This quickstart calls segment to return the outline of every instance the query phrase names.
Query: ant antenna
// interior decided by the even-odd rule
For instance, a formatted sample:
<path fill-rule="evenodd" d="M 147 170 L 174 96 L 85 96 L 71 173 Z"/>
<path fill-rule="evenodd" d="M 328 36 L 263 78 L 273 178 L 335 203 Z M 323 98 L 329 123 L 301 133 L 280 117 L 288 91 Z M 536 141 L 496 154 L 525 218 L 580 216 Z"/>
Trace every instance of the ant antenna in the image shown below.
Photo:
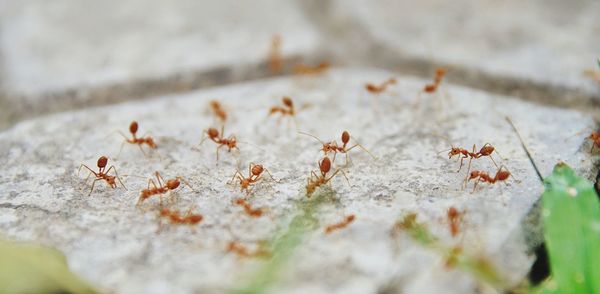
<path fill-rule="evenodd" d="M 309 136 L 317 140 L 322 144 L 325 144 L 325 142 L 324 142 L 317 137 L 311 134 L 300 131 L 298 131 L 298 133 L 306 136 Z"/>

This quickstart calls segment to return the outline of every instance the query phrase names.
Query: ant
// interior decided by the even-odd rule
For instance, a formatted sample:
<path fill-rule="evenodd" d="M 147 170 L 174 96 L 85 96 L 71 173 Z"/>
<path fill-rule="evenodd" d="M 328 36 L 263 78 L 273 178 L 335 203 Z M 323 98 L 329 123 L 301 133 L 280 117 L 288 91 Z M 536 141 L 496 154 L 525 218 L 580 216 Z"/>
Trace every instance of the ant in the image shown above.
<path fill-rule="evenodd" d="M 327 183 L 341 171 L 343 175 L 346 179 L 349 185 L 349 181 L 343 170 L 338 169 L 329 177 L 327 177 L 327 173 L 331 170 L 331 162 L 328 157 L 324 157 L 321 161 L 318 162 L 321 174 L 319 175 L 313 171 L 311 171 L 311 175 L 307 180 L 306 191 L 307 189 L 307 197 L 311 197 L 312 193 L 319 187 Z"/>
<path fill-rule="evenodd" d="M 283 116 L 289 115 L 288 116 L 294 117 L 296 113 L 292 99 L 289 97 L 285 96 L 281 98 L 284 106 L 272 106 L 269 112 L 269 116 L 274 114 L 276 113 L 280 113 L 282 117 Z"/>
<path fill-rule="evenodd" d="M 121 145 L 117 156 L 118 158 L 125 143 L 133 144 L 138 145 L 143 154 L 147 156 L 146 152 L 143 150 L 142 145 L 147 145 L 150 149 L 155 149 L 158 147 L 155 143 L 153 138 L 149 136 L 138 138 L 136 134 L 138 130 L 138 124 L 136 121 L 132 121 L 129 126 L 129 130 L 133 138 L 129 138 L 124 134 L 120 131 L 117 132 L 125 139 Z"/>
<path fill-rule="evenodd" d="M 215 116 L 223 123 L 225 123 L 227 119 L 227 114 L 223 108 L 223 107 L 219 101 L 215 100 L 211 100 L 209 103 L 210 107 L 212 110 Z"/>
<path fill-rule="evenodd" d="M 455 147 L 454 146 L 449 149 L 448 155 L 450 160 L 453 157 L 458 155 L 460 159 L 460 165 L 457 171 L 458 173 L 462 168 L 464 159 L 469 158 L 467 174 L 468 175 L 471 167 L 471 163 L 473 159 L 477 159 L 484 156 L 489 157 L 496 167 L 499 167 L 491 155 L 495 152 L 498 153 L 494 146 L 489 143 L 485 143 L 480 150 L 476 153 L 476 144 L 473 145 L 472 151 L 469 151 L 463 148 Z M 439 152 L 445 152 L 446 150 Z"/>
<path fill-rule="evenodd" d="M 177 178 L 167 180 L 165 185 L 164 183 L 165 181 L 162 177 L 158 171 L 156 171 L 155 176 L 158 183 L 158 187 L 153 179 L 149 179 L 148 184 L 148 188 L 141 191 L 140 196 L 136 205 L 140 205 L 143 201 L 155 195 L 161 195 L 161 204 L 162 202 L 162 194 L 175 190 L 179 187 L 181 182 L 185 183 L 189 187 L 193 189 L 190 184 L 181 177 L 175 177 Z M 150 185 L 154 186 L 151 189 Z"/>
<path fill-rule="evenodd" d="M 298 75 L 313 75 L 322 73 L 329 69 L 331 65 L 328 61 L 324 61 L 313 67 L 301 64 L 296 65 L 294 68 L 294 73 Z"/>
<path fill-rule="evenodd" d="M 336 230 L 339 230 L 345 228 L 354 221 L 356 217 L 354 216 L 356 215 L 352 214 L 348 216 L 342 221 L 341 222 L 330 225 L 327 226 L 324 230 L 325 234 L 329 234 Z"/>
<path fill-rule="evenodd" d="M 118 180 L 121 185 L 127 190 L 125 186 L 118 175 L 116 168 L 112 164 L 106 171 L 106 167 L 108 163 L 108 159 L 106 156 L 102 156 L 97 160 L 98 172 L 95 172 L 85 164 L 81 164 L 78 171 L 78 176 L 83 166 L 90 171 L 89 175 L 86 179 L 86 183 L 89 178 L 92 174 L 97 178 L 93 181 L 88 197 L 93 192 L 94 186 L 97 181 L 101 180 L 105 180 L 108 185 L 113 189 L 117 187 L 115 180 Z M 115 176 L 107 175 L 112 170 L 114 170 Z"/>
<path fill-rule="evenodd" d="M 183 224 L 194 225 L 199 223 L 204 219 L 203 215 L 199 214 L 192 214 L 191 209 L 186 213 L 182 215 L 181 213 L 175 210 L 171 210 L 168 208 L 162 208 L 159 213 L 160 217 L 168 218 L 173 224 Z"/>
<path fill-rule="evenodd" d="M 251 251 L 245 246 L 239 243 L 234 241 L 230 241 L 227 246 L 226 251 L 231 253 L 235 253 L 238 257 L 247 258 L 254 258 L 252 257 L 261 258 L 266 258 L 270 256 L 271 254 L 260 246 L 253 252 L 249 252 Z"/>
<path fill-rule="evenodd" d="M 356 147 L 360 148 L 367 153 L 374 159 L 376 159 L 376 157 L 360 144 L 358 143 L 348 148 L 346 147 L 349 142 L 351 137 L 348 131 L 343 131 L 341 136 L 341 140 L 343 144 L 342 146 L 338 146 L 336 141 L 334 140 L 330 142 L 324 142 L 317 137 L 313 135 L 303 132 L 299 132 L 300 134 L 312 137 L 319 141 L 322 145 L 321 149 L 326 157 L 331 151 L 334 154 L 333 159 L 334 163 L 336 158 L 337 153 L 344 153 L 346 156 L 345 164 L 348 165 L 349 155 L 349 151 Z"/>
<path fill-rule="evenodd" d="M 461 212 L 457 209 L 454 207 L 450 207 L 447 211 L 447 216 L 449 228 L 452 237 L 456 237 L 460 232 L 460 227 L 462 223 L 465 212 Z"/>
<path fill-rule="evenodd" d="M 425 86 L 422 91 L 428 93 L 435 93 L 439 87 L 447 71 L 447 69 L 441 67 L 436 69 L 434 79 L 432 83 L 425 85 Z"/>
<path fill-rule="evenodd" d="M 237 140 L 234 134 L 226 138 L 221 136 L 224 134 L 224 126 L 221 127 L 221 133 L 215 128 L 209 128 L 203 132 L 207 135 L 201 140 L 200 145 L 207 139 L 209 139 L 219 145 L 216 150 L 216 158 L 218 163 L 219 155 L 219 149 L 225 146 L 228 148 L 228 152 L 231 152 L 232 149 L 237 149 L 239 152 L 239 148 L 237 146 Z"/>
<path fill-rule="evenodd" d="M 271 72 L 274 73 L 279 73 L 282 71 L 283 67 L 283 63 L 281 55 L 281 42 L 282 44 L 281 37 L 278 35 L 274 35 L 271 40 L 271 43 L 269 55 L 269 61 L 268 65 Z"/>
<path fill-rule="evenodd" d="M 259 208 L 252 208 L 250 204 L 245 200 L 240 198 L 239 198 L 234 201 L 234 205 L 238 205 L 243 206 L 245 213 L 249 216 L 257 218 L 262 216 L 263 214 L 263 209 Z"/>
<path fill-rule="evenodd" d="M 251 185 L 255 185 L 261 178 L 262 172 L 267 172 L 273 181 L 274 179 L 269 171 L 260 164 L 253 164 L 249 164 L 248 173 L 249 175 L 246 179 L 238 169 L 234 174 L 232 178 L 228 183 L 229 185 L 234 181 L 236 176 L 238 177 L 240 186 L 240 190 L 245 190 L 248 195 L 252 191 L 248 190 Z"/>
<path fill-rule="evenodd" d="M 390 78 L 379 85 L 371 84 L 373 83 L 368 83 L 365 85 L 365 89 L 371 93 L 376 94 L 380 93 L 386 90 L 388 86 L 395 84 L 396 84 L 396 79 L 392 78 Z"/>
<path fill-rule="evenodd" d="M 474 192 L 479 182 L 486 182 L 490 184 L 493 184 L 499 181 L 506 181 L 512 174 L 502 165 L 497 171 L 493 178 L 487 172 L 475 170 L 470 173 L 468 180 L 475 180 L 473 191 Z"/>

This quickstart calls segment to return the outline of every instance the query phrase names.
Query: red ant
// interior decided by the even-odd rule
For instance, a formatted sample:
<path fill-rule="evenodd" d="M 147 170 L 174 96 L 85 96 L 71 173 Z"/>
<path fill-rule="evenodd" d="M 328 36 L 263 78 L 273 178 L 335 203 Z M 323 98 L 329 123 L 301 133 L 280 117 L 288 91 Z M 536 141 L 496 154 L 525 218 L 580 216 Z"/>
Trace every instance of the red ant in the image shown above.
<path fill-rule="evenodd" d="M 227 119 L 227 114 L 225 110 L 223 108 L 220 102 L 215 100 L 211 100 L 209 103 L 212 110 L 215 116 L 224 124 Z"/>
<path fill-rule="evenodd" d="M 165 181 L 162 177 L 158 171 L 154 172 L 158 183 L 158 187 L 153 179 L 149 179 L 148 184 L 148 188 L 141 191 L 138 201 L 137 205 L 141 204 L 145 200 L 155 195 L 161 195 L 161 204 L 162 202 L 162 195 L 170 191 L 177 189 L 180 185 L 181 181 L 189 187 L 192 188 L 190 184 L 181 177 L 175 177 L 177 178 L 167 180 L 165 185 Z M 152 188 L 150 187 L 152 184 Z"/>
<path fill-rule="evenodd" d="M 222 136 L 224 132 L 224 125 L 221 129 L 221 133 L 215 128 L 209 128 L 203 132 L 207 135 L 202 139 L 200 143 L 201 145 L 207 138 L 219 145 L 216 150 L 216 158 L 218 162 L 219 156 L 219 149 L 225 146 L 228 148 L 228 152 L 231 152 L 232 149 L 237 149 L 239 152 L 239 148 L 237 146 L 237 140 L 234 134 L 226 138 Z"/>
<path fill-rule="evenodd" d="M 330 68 L 330 63 L 326 61 L 319 63 L 317 66 L 313 67 L 301 64 L 296 65 L 294 68 L 294 73 L 298 75 L 310 75 L 319 74 L 324 72 Z"/>
<path fill-rule="evenodd" d="M 346 179 L 349 185 L 349 181 L 343 170 L 338 169 L 329 177 L 327 177 L 327 173 L 331 170 L 331 162 L 328 157 L 324 157 L 318 164 L 320 169 L 320 176 L 312 170 L 310 176 L 307 180 L 306 191 L 307 189 L 307 197 L 311 197 L 312 193 L 319 187 L 327 183 L 340 172 L 341 172 Z"/>
<path fill-rule="evenodd" d="M 203 215 L 199 214 L 192 214 L 190 209 L 187 213 L 183 215 L 179 212 L 174 210 L 170 210 L 169 208 L 161 208 L 159 215 L 162 217 L 167 218 L 174 224 L 183 224 L 194 225 L 199 223 L 204 219 Z"/>
<path fill-rule="evenodd" d="M 93 174 L 96 178 L 93 182 L 88 196 L 92 194 L 95 183 L 100 180 L 105 180 L 109 186 L 113 189 L 117 187 L 115 180 L 118 180 L 121 185 L 127 190 L 125 186 L 118 175 L 117 171 L 115 167 L 111 165 L 106 171 L 105 169 L 109 159 L 105 156 L 101 156 L 97 161 L 97 165 L 99 169 L 98 172 L 95 172 L 85 164 L 81 164 L 78 171 L 78 176 L 82 167 L 87 168 L 90 172 L 86 180 L 86 184 L 89 177 Z M 114 170 L 115 176 L 108 175 L 109 170 Z"/>
<path fill-rule="evenodd" d="M 235 253 L 238 257 L 247 258 L 266 258 L 270 256 L 271 254 L 260 246 L 254 252 L 250 252 L 250 250 L 245 246 L 239 243 L 234 241 L 230 241 L 227 246 L 226 251 L 231 253 Z"/>
<path fill-rule="evenodd" d="M 348 216 L 341 222 L 330 225 L 327 226 L 324 230 L 325 234 L 329 234 L 336 230 L 338 230 L 342 229 L 346 227 L 356 219 L 354 218 L 356 218 L 354 214 L 352 214 Z"/>
<path fill-rule="evenodd" d="M 449 228 L 452 237 L 456 237 L 460 232 L 460 227 L 462 223 L 465 212 L 461 212 L 457 209 L 454 207 L 450 207 L 447 211 L 447 216 Z"/>
<path fill-rule="evenodd" d="M 439 87 L 448 69 L 442 68 L 441 67 L 436 69 L 434 78 L 433 83 L 429 84 L 428 84 L 423 88 L 423 92 L 430 93 L 435 93 Z"/>
<path fill-rule="evenodd" d="M 243 207 L 246 214 L 249 216 L 257 218 L 262 216 L 263 214 L 263 209 L 259 208 L 252 208 L 252 207 L 246 200 L 239 198 L 234 201 L 234 205 L 238 205 Z"/>
<path fill-rule="evenodd" d="M 287 115 L 291 117 L 294 117 L 296 113 L 292 99 L 289 97 L 285 96 L 281 98 L 284 106 L 272 106 L 269 112 L 269 116 L 274 114 L 276 113 L 280 113 L 282 117 Z"/>
<path fill-rule="evenodd" d="M 493 184 L 499 181 L 506 181 L 512 174 L 502 165 L 497 171 L 493 178 L 487 172 L 475 170 L 471 172 L 468 179 L 469 181 L 473 179 L 475 180 L 473 191 L 474 192 L 479 182 L 486 182 L 490 184 Z"/>
<path fill-rule="evenodd" d="M 271 40 L 271 45 L 269 55 L 269 63 L 268 63 L 270 71 L 273 73 L 279 73 L 282 71 L 283 67 L 283 63 L 281 55 L 281 37 L 278 35 L 274 35 Z"/>
<path fill-rule="evenodd" d="M 392 78 L 390 78 L 379 85 L 371 84 L 373 83 L 368 83 L 365 85 L 365 89 L 371 93 L 377 94 L 382 92 L 386 90 L 388 86 L 395 84 L 396 84 L 396 79 Z"/>
<path fill-rule="evenodd" d="M 448 153 L 449 159 L 453 157 L 458 155 L 460 159 L 460 165 L 457 171 L 458 173 L 462 168 L 464 159 L 469 158 L 467 176 L 470 171 L 472 159 L 477 159 L 484 156 L 489 157 L 496 167 L 499 167 L 491 155 L 494 152 L 499 153 L 495 149 L 495 147 L 489 143 L 485 143 L 480 150 L 476 153 L 476 145 L 474 144 L 471 152 L 465 149 L 457 147 L 451 147 Z M 445 152 L 446 150 L 439 152 Z"/>
<path fill-rule="evenodd" d="M 314 138 L 319 141 L 322 145 L 321 149 L 326 157 L 330 152 L 334 152 L 333 161 L 335 163 L 335 159 L 338 152 L 346 154 L 346 159 L 345 164 L 348 165 L 349 155 L 349 151 L 356 147 L 360 148 L 367 153 L 374 159 L 377 158 L 372 154 L 364 147 L 361 144 L 357 143 L 351 147 L 347 148 L 347 144 L 349 143 L 351 137 L 348 131 L 344 131 L 341 136 L 341 140 L 343 144 L 342 146 L 338 146 L 336 141 L 334 140 L 330 142 L 324 142 L 317 137 L 313 135 L 303 132 L 299 132 L 300 134 L 309 136 Z"/>
<path fill-rule="evenodd" d="M 132 121 L 129 127 L 129 130 L 132 135 L 132 138 L 129 138 L 119 130 L 118 133 L 125 138 L 124 142 L 121 145 L 117 156 L 118 158 L 125 143 L 134 144 L 139 147 L 143 154 L 147 156 L 146 152 L 143 150 L 142 145 L 147 145 L 150 149 L 155 149 L 158 147 L 155 143 L 153 138 L 149 136 L 138 138 L 136 134 L 138 130 L 138 124 L 136 121 Z"/>
<path fill-rule="evenodd" d="M 245 178 L 238 169 L 234 174 L 232 178 L 228 183 L 229 185 L 234 181 L 236 176 L 238 177 L 240 186 L 240 190 L 245 190 L 248 195 L 251 192 L 248 187 L 255 185 L 261 178 L 261 174 L 266 171 L 273 180 L 274 179 L 269 171 L 260 164 L 253 164 L 249 164 L 248 172 L 249 176 Z"/>

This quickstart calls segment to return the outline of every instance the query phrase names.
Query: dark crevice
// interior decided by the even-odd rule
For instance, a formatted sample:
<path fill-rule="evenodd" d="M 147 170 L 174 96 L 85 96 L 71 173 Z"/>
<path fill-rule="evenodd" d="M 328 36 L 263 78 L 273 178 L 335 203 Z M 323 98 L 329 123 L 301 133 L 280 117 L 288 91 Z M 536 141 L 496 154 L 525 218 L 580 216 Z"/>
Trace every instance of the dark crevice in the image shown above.
<path fill-rule="evenodd" d="M 549 277 L 550 273 L 549 263 L 547 251 L 544 242 L 535 248 L 536 259 L 529 273 L 528 274 L 528 278 L 531 284 L 535 286 L 539 284 Z"/>

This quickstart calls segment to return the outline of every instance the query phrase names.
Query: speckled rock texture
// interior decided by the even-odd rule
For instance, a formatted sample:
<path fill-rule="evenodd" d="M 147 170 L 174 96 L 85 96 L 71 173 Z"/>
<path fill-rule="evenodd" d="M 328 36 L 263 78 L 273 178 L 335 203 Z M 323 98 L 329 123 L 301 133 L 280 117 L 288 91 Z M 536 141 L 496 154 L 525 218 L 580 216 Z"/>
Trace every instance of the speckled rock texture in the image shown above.
<path fill-rule="evenodd" d="M 304 189 L 310 170 L 316 170 L 321 143 L 296 131 L 308 132 L 324 140 L 339 140 L 344 129 L 376 156 L 376 160 L 357 148 L 352 150 L 350 164 L 344 167 L 344 155 L 338 155 L 333 169 L 344 168 L 350 184 L 340 175 L 332 180 L 333 199 L 319 206 L 314 215 L 317 225 L 301 236 L 301 241 L 267 287 L 272 293 L 374 293 L 381 291 L 412 293 L 475 293 L 481 284 L 469 273 L 444 267 L 444 257 L 404 236 L 391 237 L 392 226 L 405 212 L 418 212 L 418 217 L 445 245 L 460 244 L 468 252 L 486 257 L 511 286 L 523 279 L 532 263 L 530 236 L 523 236 L 523 223 L 543 188 L 514 131 L 504 118 L 509 115 L 521 133 L 543 175 L 547 175 L 558 160 L 567 161 L 583 175 L 591 174 L 592 164 L 584 134 L 565 140 L 575 132 L 593 125 L 591 118 L 578 112 L 547 107 L 463 87 L 443 86 L 437 95 L 418 94 L 427 81 L 371 69 L 334 69 L 322 75 L 271 79 L 60 114 L 25 121 L 0 134 L 0 234 L 13 239 L 37 241 L 63 250 L 73 271 L 109 293 L 218 293 L 245 288 L 268 262 L 260 259 L 243 259 L 225 250 L 231 240 L 250 246 L 273 238 L 287 229 L 292 218 L 302 213 L 302 204 L 308 201 Z M 466 189 L 461 188 L 467 167 L 457 174 L 458 162 L 441 152 L 453 145 L 470 149 L 474 143 L 479 147 L 488 142 L 495 146 L 504 159 L 495 156 L 496 163 L 506 166 L 514 176 L 505 183 L 483 184 L 472 193 L 472 181 Z M 191 207 L 205 217 L 198 226 L 159 225 L 156 198 L 136 208 L 137 197 L 157 169 L 165 178 L 184 177 L 194 189 L 185 186 L 174 192 L 172 208 L 184 211 Z M 247 199 L 253 206 L 267 208 L 266 216 L 252 219 L 231 202 L 246 194 L 227 184 L 238 166 L 245 175 L 250 162 L 263 164 L 275 177 L 259 183 Z M 224 133 L 238 136 L 240 152 L 221 149 L 218 165 L 215 156 L 216 144 L 208 140 L 199 146 L 203 130 L 218 124 L 208 109 L 209 98 L 220 100 L 230 115 Z M 111 189 L 99 181 L 89 197 L 84 173 L 78 176 L 77 169 L 82 162 L 93 168 L 99 155 L 107 155 L 128 188 Z M 136 146 L 126 145 L 116 159 L 122 139 L 114 130 L 126 131 L 132 119 L 139 122 L 139 133 L 151 132 L 159 147 L 146 157 Z M 451 238 L 444 216 L 450 205 L 466 212 L 461 237 Z M 267 115 L 271 106 L 280 105 L 284 95 L 292 98 L 298 110 L 296 121 Z M 375 95 L 363 89 L 366 82 L 378 83 L 395 75 L 398 82 L 383 93 Z M 326 235 L 322 228 L 339 221 L 351 213 L 357 220 L 345 229 Z M 472 169 L 495 173 L 496 168 L 489 158 L 482 158 L 473 161 Z"/>

